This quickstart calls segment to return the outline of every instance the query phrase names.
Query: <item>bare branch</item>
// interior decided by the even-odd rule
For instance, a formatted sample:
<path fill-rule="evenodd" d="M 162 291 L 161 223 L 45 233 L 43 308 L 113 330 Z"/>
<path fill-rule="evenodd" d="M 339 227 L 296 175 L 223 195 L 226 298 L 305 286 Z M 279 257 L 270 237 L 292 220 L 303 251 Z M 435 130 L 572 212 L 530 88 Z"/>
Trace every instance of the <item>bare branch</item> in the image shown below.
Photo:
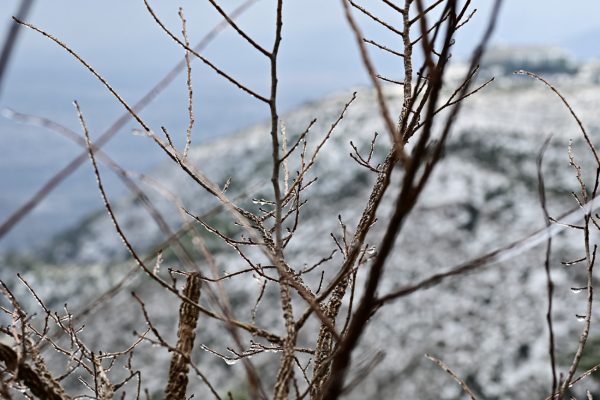
<path fill-rule="evenodd" d="M 375 46 L 376 47 L 389 53 L 399 57 L 404 58 L 405 56 L 404 54 L 392 49 L 377 42 L 369 39 L 363 38 L 364 42 Z"/>
<path fill-rule="evenodd" d="M 179 45 L 199 59 L 210 68 L 219 75 L 223 77 L 235 86 L 257 99 L 265 103 L 269 103 L 269 100 L 250 89 L 245 85 L 241 83 L 218 67 L 216 66 L 210 61 L 195 50 L 188 46 L 170 31 L 158 17 L 147 1 L 149 0 L 144 0 L 147 9 L 155 21 L 164 32 Z"/>
<path fill-rule="evenodd" d="M 210 3 L 237 33 L 262 54 L 268 57 L 271 57 L 271 53 L 269 52 L 261 46 L 253 39 L 244 32 L 235 22 L 219 5 L 215 0 L 209 0 Z"/>
<path fill-rule="evenodd" d="M 363 40 L 363 35 L 352 15 L 348 0 L 341 0 L 344 8 L 346 18 L 354 34 L 356 42 L 359 48 L 362 61 L 370 77 L 371 82 L 375 88 L 379 109 L 387 130 L 394 144 L 398 159 L 402 161 L 406 165 L 409 161 L 409 156 L 405 153 L 404 146 L 390 114 L 381 85 L 377 77 L 377 73 L 371 60 Z"/>
<path fill-rule="evenodd" d="M 56 387 L 49 386 L 29 365 L 19 362 L 19 358 L 17 353 L 7 345 L 0 343 L 0 360 L 4 362 L 9 371 L 16 371 L 15 379 L 21 382 L 30 390 L 33 395 L 42 399 L 55 400 L 68 400 L 71 398 L 66 395 L 64 391 L 60 386 Z"/>
<path fill-rule="evenodd" d="M 431 355 L 427 354 L 424 356 L 433 362 L 446 372 L 460 385 L 464 392 L 468 395 L 471 400 L 476 400 L 476 396 L 466 383 L 442 361 Z"/>
<path fill-rule="evenodd" d="M 440 4 L 445 0 L 438 0 L 432 4 L 425 9 L 421 12 L 415 17 L 409 21 L 408 22 L 408 26 L 412 25 L 417 22 L 431 11 L 435 9 Z"/>
<path fill-rule="evenodd" d="M 171 400 L 185 400 L 188 381 L 189 361 L 191 358 L 192 350 L 194 346 L 195 332 L 199 316 L 199 310 L 185 302 L 181 304 L 179 314 L 178 339 L 176 347 L 178 352 L 173 353 L 169 370 L 169 377 L 167 387 L 165 393 L 165 398 Z M 198 303 L 200 297 L 201 281 L 199 273 L 192 273 L 188 275 L 185 288 L 183 290 L 183 295 L 195 303 Z"/>
<path fill-rule="evenodd" d="M 400 36 L 403 36 L 403 32 L 395 28 L 386 22 L 379 18 L 374 15 L 366 9 L 363 7 L 357 4 L 352 0 L 348 0 L 348 1 L 353 7 L 357 9 L 362 13 L 370 18 L 374 21 L 376 22 L 387 29 Z"/>
<path fill-rule="evenodd" d="M 193 97 L 192 74 L 190 58 L 190 53 L 186 48 L 185 57 L 187 75 L 188 101 L 188 118 L 189 120 L 186 135 L 186 141 L 183 153 L 183 159 L 186 160 L 190 149 L 192 131 L 194 123 L 193 104 Z M 186 47 L 190 46 L 188 39 L 187 33 L 186 20 L 183 12 L 183 8 L 180 7 L 179 11 L 179 15 L 182 22 L 182 33 Z"/>
<path fill-rule="evenodd" d="M 588 134 L 583 124 L 569 103 L 563 95 L 551 84 L 546 80 L 535 73 L 523 70 L 515 71 L 515 74 L 524 75 L 534 78 L 540 81 L 556 94 L 567 108 L 575 120 L 583 135 L 590 150 L 594 156 L 597 164 L 600 168 L 600 156 L 598 152 L 592 143 L 591 139 Z"/>

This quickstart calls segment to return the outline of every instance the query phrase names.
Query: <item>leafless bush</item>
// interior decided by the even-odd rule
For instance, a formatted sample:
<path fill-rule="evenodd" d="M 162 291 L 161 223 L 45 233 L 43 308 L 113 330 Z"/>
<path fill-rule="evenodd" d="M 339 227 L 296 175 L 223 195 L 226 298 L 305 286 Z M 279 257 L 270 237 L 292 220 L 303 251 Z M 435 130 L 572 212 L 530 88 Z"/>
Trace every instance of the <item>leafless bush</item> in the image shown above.
<path fill-rule="evenodd" d="M 254 1 L 247 1 L 240 9 L 228 13 L 217 0 L 208 1 L 225 20 L 208 35 L 207 40 L 227 26 L 269 63 L 270 93 L 261 93 L 245 84 L 202 55 L 203 42 L 193 48 L 189 43 L 184 12 L 180 8 L 181 34 L 168 28 L 146 0 L 147 11 L 160 29 L 181 48 L 185 59 L 141 101 L 131 106 L 99 73 L 64 42 L 37 26 L 15 18 L 18 23 L 40 33 L 72 55 L 100 81 L 127 113 L 93 143 L 81 107 L 75 102 L 83 136 L 44 119 L 13 112 L 12 118 L 40 125 L 65 135 L 86 148 L 107 213 L 136 266 L 122 281 L 99 298 L 73 313 L 67 305 L 62 312 L 52 311 L 23 277 L 21 281 L 38 304 L 39 315 L 30 314 L 5 284 L 2 289 L 7 303 L 0 309 L 10 322 L 0 329 L 8 344 L 0 344 L 0 358 L 4 363 L 0 381 L 2 397 L 11 398 L 22 392 L 37 398 L 68 399 L 65 382 L 76 380 L 82 389 L 80 397 L 107 399 L 128 394 L 138 398 L 144 394 L 144 374 L 133 366 L 140 346 L 148 343 L 172 353 L 164 395 L 167 399 L 185 399 L 189 379 L 200 379 L 216 399 L 224 397 L 224 389 L 211 384 L 211 375 L 192 357 L 196 338 L 207 324 L 220 324 L 230 335 L 227 355 L 205 345 L 204 350 L 230 363 L 241 362 L 247 375 L 246 385 L 250 398 L 288 398 L 335 399 L 352 390 L 378 363 L 382 355 L 377 353 L 352 375 L 355 351 L 373 315 L 395 300 L 436 285 L 448 279 L 509 258 L 541 242 L 547 241 L 547 260 L 549 352 L 553 377 L 549 398 L 564 399 L 571 387 L 600 367 L 596 366 L 582 376 L 575 376 L 590 330 L 593 299 L 592 274 L 596 250 L 590 239 L 590 230 L 598 224 L 594 201 L 598 185 L 598 172 L 590 192 L 584 181 L 582 169 L 571 155 L 581 189 L 576 210 L 558 218 L 550 217 L 545 204 L 541 152 L 539 160 L 540 199 L 548 226 L 524 239 L 410 285 L 391 284 L 395 291 L 379 294 L 386 267 L 398 235 L 417 202 L 440 160 L 464 100 L 492 82 L 476 80 L 479 64 L 495 24 L 501 2 L 497 0 L 486 30 L 474 52 L 464 79 L 446 95 L 444 78 L 457 31 L 473 17 L 470 1 L 442 0 L 427 2 L 421 0 L 381 1 L 393 10 L 402 23 L 386 22 L 358 2 L 342 0 L 341 4 L 372 85 L 387 139 L 373 132 L 370 148 L 362 149 L 352 143 L 355 166 L 372 173 L 374 183 L 365 205 L 356 200 L 355 208 L 363 211 L 356 227 L 350 227 L 338 216 L 339 232 L 315 240 L 333 240 L 331 253 L 316 262 L 304 260 L 304 269 L 286 251 L 304 244 L 293 242 L 303 222 L 302 213 L 312 185 L 328 184 L 312 174 L 318 158 L 347 113 L 351 113 L 357 93 L 348 98 L 330 127 L 312 142 L 315 120 L 306 121 L 305 131 L 288 135 L 278 108 L 278 58 L 283 36 L 283 0 L 275 1 L 274 41 L 267 47 L 246 33 L 235 18 Z M 192 60 L 197 59 L 270 111 L 271 194 L 252 202 L 228 195 L 229 181 L 223 187 L 210 180 L 189 158 L 194 122 Z M 230 223 L 240 228 L 231 233 L 211 223 L 209 215 L 199 215 L 178 201 L 177 206 L 189 220 L 176 232 L 172 231 L 166 219 L 130 175 L 100 149 L 129 118 L 186 174 L 217 202 Z M 566 227 L 583 231 L 585 256 L 579 261 L 587 263 L 587 311 L 577 353 L 567 373 L 558 376 L 552 325 L 553 288 L 550 264 L 551 237 Z M 94 351 L 86 343 L 82 319 L 126 287 L 128 279 L 139 273 L 157 285 L 153 297 L 173 296 L 179 301 L 179 322 L 175 344 L 161 332 L 143 296 L 133 292 L 131 302 L 135 302 L 147 325 L 124 350 Z M 97 162 L 102 160 L 118 174 L 167 238 L 157 252 L 142 256 L 125 233 L 104 188 Z M 159 134 L 139 115 L 142 108 L 181 70 L 187 71 L 188 121 L 183 150 L 176 148 L 170 132 L 164 126 Z M 241 319 L 224 281 L 255 275 L 262 285 L 248 321 Z M 199 227 L 226 245 L 246 267 L 224 276 Z M 0 237 L 85 159 L 81 155 L 0 227 Z M 358 12 L 385 29 L 403 45 L 401 51 L 364 37 L 355 16 Z M 279 292 L 279 327 L 259 325 L 256 317 L 267 286 Z M 369 55 L 369 48 L 401 57 L 404 67 L 403 78 L 381 76 Z M 394 115 L 382 82 L 402 86 L 403 94 L 399 115 Z M 455 379 L 470 398 L 477 396 L 459 375 L 437 357 L 426 356 Z M 44 350 L 62 358 L 64 372 L 57 377 L 57 368 L 48 368 L 42 354 Z M 278 368 L 266 372 L 255 365 L 250 356 L 265 354 Z M 600 169 L 600 159 L 585 129 L 565 99 L 561 97 L 577 121 Z M 173 251 L 180 269 L 162 268 L 162 252 Z M 384 227 L 375 247 L 366 241 L 376 222 Z M 392 214 L 383 216 L 379 207 L 386 196 L 393 204 Z M 374 150 L 383 141 L 387 153 L 381 160 Z M 392 174 L 398 174 L 399 187 L 392 187 Z M 191 237 L 191 246 L 183 241 L 184 236 Z M 126 374 L 114 372 L 124 366 Z M 534 74 L 554 91 L 554 87 Z"/>

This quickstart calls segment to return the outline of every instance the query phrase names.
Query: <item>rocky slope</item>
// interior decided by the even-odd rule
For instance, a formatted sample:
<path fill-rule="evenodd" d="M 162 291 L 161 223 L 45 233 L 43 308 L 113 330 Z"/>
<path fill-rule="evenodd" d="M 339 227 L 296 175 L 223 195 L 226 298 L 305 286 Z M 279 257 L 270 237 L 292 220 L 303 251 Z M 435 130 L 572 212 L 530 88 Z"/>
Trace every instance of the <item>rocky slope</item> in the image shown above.
<path fill-rule="evenodd" d="M 585 165 L 584 178 L 590 183 L 595 174 L 590 155 L 573 120 L 555 95 L 540 84 L 527 79 L 501 79 L 481 93 L 468 99 L 440 165 L 401 235 L 389 263 L 382 292 L 415 281 L 527 235 L 545 224 L 538 200 L 536 156 L 548 134 L 554 135 L 545 157 L 544 170 L 550 213 L 556 216 L 576 205 L 569 192 L 577 191 L 577 182 L 567 156 L 568 140 L 573 139 L 575 156 Z M 508 261 L 394 302 L 376 315 L 358 351 L 356 365 L 368 363 L 378 351 L 386 356 L 349 398 L 391 398 L 458 399 L 460 388 L 443 372 L 424 357 L 425 352 L 441 358 L 472 386 L 481 399 L 539 398 L 548 392 L 551 383 L 545 317 L 547 297 L 543 258 L 543 245 Z M 329 233 L 340 234 L 338 214 L 349 227 L 355 226 L 374 177 L 350 158 L 350 139 L 361 149 L 367 149 L 374 132 L 382 130 L 372 92 L 363 88 L 324 150 L 311 177 L 320 177 L 307 191 L 308 201 L 302 214 L 301 225 L 288 253 L 298 270 L 328 255 L 334 247 Z M 30 261 L 25 274 L 51 306 L 60 307 L 66 300 L 75 308 L 110 287 L 132 266 L 106 214 L 98 212 L 39 251 L 47 261 Z M 196 167 L 221 186 L 231 177 L 229 195 L 251 208 L 253 199 L 269 198 L 270 158 L 268 125 L 260 125 L 195 149 L 191 156 Z M 132 341 L 131 330 L 144 331 L 144 322 L 129 293 L 133 289 L 145 300 L 155 322 L 173 339 L 178 305 L 172 295 L 157 292 L 157 286 L 138 275 L 125 289 L 87 318 L 85 334 L 96 349 L 122 348 Z M 582 325 L 575 316 L 585 311 L 585 294 L 574 294 L 569 288 L 585 285 L 583 266 L 564 268 L 559 261 L 581 258 L 584 249 L 580 231 L 567 231 L 555 240 L 552 266 L 556 289 L 554 317 L 558 359 L 563 371 L 571 361 Z M 160 185 L 150 184 L 149 194 L 174 227 L 189 220 L 173 204 L 172 193 L 187 207 L 200 214 L 212 210 L 217 204 L 172 164 L 164 164 L 149 173 Z M 283 117 L 290 138 L 302 132 L 313 117 L 318 119 L 308 138 L 314 147 L 352 94 L 341 93 L 303 107 Z M 600 133 L 600 86 L 572 78 L 556 77 L 559 85 L 595 141 Z M 164 237 L 144 209 L 130 199 L 117 199 L 117 214 L 130 239 L 143 254 Z M 197 362 L 222 389 L 244 392 L 242 365 L 228 365 L 208 352 L 198 351 Z M 261 282 L 249 276 L 224 283 L 238 318 L 249 319 Z M 151 391 L 158 393 L 164 380 L 169 354 L 146 347 L 136 360 Z M 257 324 L 281 331 L 277 295 L 271 287 L 257 312 Z M 224 326 L 204 320 L 196 338 L 198 342 L 225 353 Z M 207 239 L 220 269 L 231 272 L 245 267 L 237 254 Z M 13 269 L 23 269 L 23 260 L 16 258 L 0 271 L 0 277 L 13 284 L 21 298 L 28 298 L 25 290 L 14 281 Z M 368 242 L 376 246 L 391 207 L 389 195 L 378 213 L 379 223 Z M 253 360 L 265 374 L 273 374 L 273 354 L 255 356 Z M 237 229 L 225 213 L 209 217 L 221 229 Z M 322 268 L 331 275 L 341 259 L 338 254 Z M 398 104 L 402 92 L 390 86 L 386 95 Z M 375 156 L 380 162 L 386 137 L 381 138 Z M 193 384 L 199 395 L 205 390 L 198 379 Z M 302 337 L 303 344 L 313 345 L 310 337 Z M 595 388 L 591 378 L 586 385 Z"/>

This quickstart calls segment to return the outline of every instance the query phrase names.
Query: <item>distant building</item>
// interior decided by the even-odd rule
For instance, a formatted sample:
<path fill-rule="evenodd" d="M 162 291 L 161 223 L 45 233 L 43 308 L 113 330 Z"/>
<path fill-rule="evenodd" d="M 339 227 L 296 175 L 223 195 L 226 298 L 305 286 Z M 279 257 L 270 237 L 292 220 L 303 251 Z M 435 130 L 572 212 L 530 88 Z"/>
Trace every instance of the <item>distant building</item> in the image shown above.
<path fill-rule="evenodd" d="M 573 74 L 578 72 L 578 63 L 566 52 L 562 48 L 554 46 L 498 46 L 489 48 L 482 61 L 481 69 L 492 75 L 509 75 L 518 70 L 525 70 L 539 74 Z"/>

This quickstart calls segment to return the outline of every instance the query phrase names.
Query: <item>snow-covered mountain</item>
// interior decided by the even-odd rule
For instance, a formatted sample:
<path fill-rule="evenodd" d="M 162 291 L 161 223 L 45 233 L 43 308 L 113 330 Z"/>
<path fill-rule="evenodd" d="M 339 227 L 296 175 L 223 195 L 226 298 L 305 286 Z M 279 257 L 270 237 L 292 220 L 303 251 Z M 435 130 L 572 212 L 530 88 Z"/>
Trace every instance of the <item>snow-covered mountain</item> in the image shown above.
<path fill-rule="evenodd" d="M 583 164 L 585 181 L 591 182 L 597 172 L 577 126 L 558 98 L 538 82 L 523 78 L 500 79 L 466 102 L 443 159 L 401 235 L 386 272 L 382 293 L 441 271 L 527 235 L 545 224 L 538 198 L 536 158 L 547 135 L 554 135 L 545 156 L 544 172 L 550 212 L 554 217 L 576 206 L 570 193 L 579 189 L 566 148 L 572 138 L 575 157 Z M 460 388 L 442 371 L 424 357 L 427 352 L 447 362 L 484 399 L 540 398 L 550 390 L 551 380 L 545 320 L 547 296 L 542 246 L 510 260 L 400 300 L 379 311 L 370 325 L 358 351 L 356 365 L 367 362 L 380 350 L 386 356 L 349 398 L 458 399 Z M 357 164 L 349 157 L 351 139 L 361 151 L 368 149 L 374 132 L 384 132 L 371 90 L 359 89 L 357 98 L 325 147 L 311 176 L 320 178 L 307 190 L 300 228 L 287 253 L 298 270 L 328 255 L 335 247 L 330 234 L 340 235 L 338 214 L 350 228 L 356 225 L 375 175 Z M 98 212 L 39 251 L 41 260 L 30 260 L 25 274 L 49 303 L 59 308 L 66 300 L 76 308 L 111 286 L 133 266 L 106 214 Z M 241 204 L 252 208 L 254 200 L 270 198 L 270 142 L 268 125 L 262 124 L 195 149 L 190 156 L 194 165 L 220 186 L 232 178 L 227 194 Z M 138 307 L 129 294 L 132 289 L 144 298 L 155 322 L 174 338 L 177 300 L 140 275 L 121 292 L 87 318 L 85 334 L 96 349 L 113 350 L 132 342 L 131 330 L 144 331 L 144 323 Z M 564 371 L 576 349 L 582 324 L 575 316 L 585 311 L 585 295 L 573 293 L 570 288 L 584 286 L 586 277 L 581 266 L 563 267 L 559 261 L 581 258 L 584 250 L 580 231 L 568 231 L 555 238 L 551 269 L 556 286 L 554 312 L 558 362 Z M 140 185 L 148 189 L 149 195 L 174 228 L 189 219 L 174 204 L 175 199 L 198 214 L 211 213 L 207 218 L 221 229 L 235 232 L 237 228 L 227 215 L 214 209 L 217 204 L 172 163 L 157 166 Z M 292 142 L 314 117 L 318 120 L 308 137 L 312 147 L 321 139 L 351 96 L 349 91 L 306 105 L 284 116 L 286 131 Z M 596 144 L 600 141 L 600 85 L 577 77 L 558 78 L 558 85 L 578 113 Z M 145 255 L 165 237 L 143 208 L 129 198 L 115 200 L 118 218 L 137 249 Z M 198 350 L 196 362 L 220 388 L 243 392 L 243 367 L 227 364 L 210 353 Z M 239 318 L 248 320 L 261 284 L 250 275 L 224 283 Z M 148 348 L 137 358 L 152 392 L 160 391 L 167 372 L 168 352 Z M 223 353 L 230 343 L 223 343 L 224 327 L 201 317 L 197 341 Z M 272 287 L 258 309 L 257 324 L 281 331 L 276 293 Z M 220 269 L 231 272 L 246 266 L 236 253 L 207 238 Z M 392 194 L 388 195 L 378 214 L 379 221 L 367 242 L 377 247 L 385 219 L 390 215 Z M 275 353 L 255 356 L 253 360 L 265 374 L 273 373 Z M 15 282 L 12 268 L 2 268 L 0 278 L 13 283 L 19 296 L 26 299 L 26 291 Z M 402 90 L 390 85 L 385 94 L 397 107 L 401 101 Z M 326 276 L 332 275 L 342 259 L 337 255 L 323 266 Z M 381 162 L 387 138 L 380 134 L 374 158 Z M 5 261 L 14 269 L 22 269 L 23 258 Z M 205 390 L 199 380 L 191 382 L 199 396 Z M 301 345 L 314 346 L 312 337 L 304 336 Z M 597 336 L 598 323 L 592 325 L 592 347 Z M 592 378 L 582 385 L 595 388 Z M 176 267 L 168 258 L 164 267 Z"/>

